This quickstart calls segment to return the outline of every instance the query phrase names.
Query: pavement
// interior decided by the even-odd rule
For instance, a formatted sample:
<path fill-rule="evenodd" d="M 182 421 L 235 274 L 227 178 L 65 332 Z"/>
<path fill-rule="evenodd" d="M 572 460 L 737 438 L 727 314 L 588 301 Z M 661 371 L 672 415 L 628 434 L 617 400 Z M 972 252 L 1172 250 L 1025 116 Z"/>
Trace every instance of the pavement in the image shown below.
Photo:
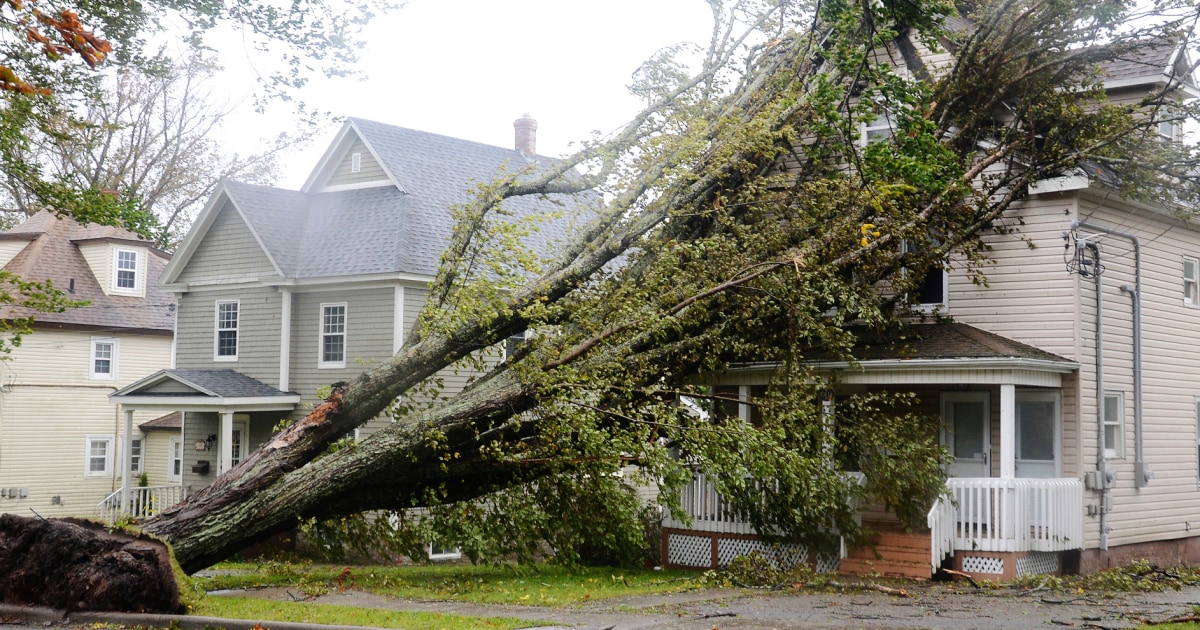
<path fill-rule="evenodd" d="M 251 597 L 280 601 L 296 600 L 396 610 L 435 612 L 477 616 L 505 616 L 527 620 L 530 628 L 566 628 L 620 630 L 650 628 L 670 630 L 699 630 L 755 628 L 926 628 L 938 630 L 958 630 L 974 628 L 1133 628 L 1195 613 L 1200 607 L 1200 586 L 1159 593 L 1088 594 L 1016 589 L 973 589 L 958 585 L 915 583 L 905 587 L 906 597 L 871 591 L 820 593 L 795 590 L 706 589 L 596 601 L 568 608 L 481 604 L 451 601 L 425 601 L 391 598 L 351 589 L 310 597 L 283 587 L 213 593 L 212 596 Z M 349 630 L 350 626 L 339 626 L 187 616 L 114 613 L 66 613 L 56 610 L 0 605 L 0 623 L 12 630 L 105 623 L 185 630 L 255 630 Z"/>

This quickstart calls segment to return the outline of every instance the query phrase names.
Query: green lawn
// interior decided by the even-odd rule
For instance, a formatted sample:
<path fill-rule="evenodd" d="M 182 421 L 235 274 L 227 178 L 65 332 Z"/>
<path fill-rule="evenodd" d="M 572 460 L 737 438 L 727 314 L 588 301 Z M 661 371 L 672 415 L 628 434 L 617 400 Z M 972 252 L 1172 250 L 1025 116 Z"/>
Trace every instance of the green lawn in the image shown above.
<path fill-rule="evenodd" d="M 196 604 L 190 614 L 195 615 L 260 621 L 265 628 L 269 628 L 271 622 L 296 622 L 393 628 L 403 628 L 407 630 L 474 629 L 497 629 L 504 630 L 529 626 L 530 622 L 514 618 L 500 617 L 473 617 L 449 614 L 395 611 L 349 606 L 319 604 L 304 602 L 286 602 L 237 597 L 205 597 Z"/>
<path fill-rule="evenodd" d="M 219 575 L 197 579 L 197 586 L 207 591 L 265 586 L 288 586 L 310 594 L 338 588 L 357 588 L 370 592 L 398 598 L 560 606 L 566 606 L 593 600 L 636 595 L 678 591 L 695 586 L 691 578 L 700 577 L 694 572 L 678 571 L 626 570 L 588 567 L 568 568 L 553 565 L 523 566 L 504 565 L 498 566 L 443 565 L 399 566 L 338 566 L 280 563 L 227 563 L 216 566 Z"/>

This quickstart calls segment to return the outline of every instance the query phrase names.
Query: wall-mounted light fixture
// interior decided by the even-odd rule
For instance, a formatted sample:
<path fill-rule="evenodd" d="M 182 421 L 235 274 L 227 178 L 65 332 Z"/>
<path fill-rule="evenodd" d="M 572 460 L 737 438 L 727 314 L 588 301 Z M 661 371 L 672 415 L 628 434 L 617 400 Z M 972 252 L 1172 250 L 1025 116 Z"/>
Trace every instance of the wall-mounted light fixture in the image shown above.
<path fill-rule="evenodd" d="M 210 451 L 217 437 L 216 434 L 210 434 L 207 438 L 196 440 L 194 446 L 196 451 Z"/>

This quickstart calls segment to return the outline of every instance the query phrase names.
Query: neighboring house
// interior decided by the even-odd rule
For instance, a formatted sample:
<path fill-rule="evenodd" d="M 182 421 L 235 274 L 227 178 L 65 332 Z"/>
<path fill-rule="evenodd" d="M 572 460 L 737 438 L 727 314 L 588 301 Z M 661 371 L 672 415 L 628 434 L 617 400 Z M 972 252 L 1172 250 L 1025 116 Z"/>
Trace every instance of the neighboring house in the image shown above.
<path fill-rule="evenodd" d="M 87 301 L 89 305 L 59 313 L 35 313 L 16 307 L 4 307 L 2 317 L 36 316 L 34 331 L 0 363 L 0 512 L 49 517 L 95 515 L 99 504 L 119 487 L 122 479 L 130 479 L 135 486 L 143 472 L 151 484 L 166 483 L 166 468 L 153 465 L 150 447 L 141 433 L 121 431 L 121 412 L 107 402 L 107 394 L 171 364 L 175 298 L 155 285 L 169 257 L 129 230 L 97 225 L 82 226 L 71 220 L 42 211 L 0 236 L 0 265 L 20 278 L 33 281 L 50 280 L 71 299 Z M 117 454 L 131 445 L 129 458 Z M 150 420 L 154 415 L 138 414 L 141 419 Z M 118 464 L 127 458 L 127 468 Z"/>
<path fill-rule="evenodd" d="M 858 366 L 830 362 L 820 366 L 847 391 L 895 390 L 917 393 L 923 411 L 941 421 L 930 429 L 955 458 L 949 466 L 951 501 L 939 501 L 929 512 L 928 531 L 906 534 L 889 525 L 892 515 L 868 508 L 862 515 L 880 533 L 875 550 L 853 550 L 839 562 L 842 571 L 893 573 L 926 578 L 945 562 L 984 579 L 1010 578 L 1023 573 L 1074 570 L 1088 572 L 1144 557 L 1163 565 L 1200 563 L 1200 354 L 1200 226 L 1180 220 L 1170 208 L 1125 201 L 1102 173 L 1080 171 L 1040 182 L 1006 215 L 1015 232 L 985 235 L 994 264 L 986 267 L 987 287 L 974 284 L 959 264 L 930 274 L 920 292 L 920 310 L 948 314 L 956 323 L 920 326 L 903 341 L 860 347 Z M 751 527 L 722 510 L 705 480 L 697 479 L 684 500 L 698 519 L 691 525 L 667 521 L 663 560 L 678 567 L 719 565 L 757 546 Z M 1173 84 L 1185 98 L 1198 96 L 1185 51 L 1165 45 L 1103 68 L 1110 99 L 1121 102 Z M 748 401 L 770 381 L 770 368 L 735 369 L 716 384 Z M 1166 141 L 1180 140 L 1178 127 L 1165 123 L 1158 128 Z M 1097 268 L 1105 269 L 1099 279 L 1071 272 Z M 946 60 L 906 56 L 908 64 Z M 823 569 L 838 568 L 835 558 L 820 560 Z"/>
<path fill-rule="evenodd" d="M 452 208 L 469 200 L 472 186 L 493 181 L 504 167 L 511 173 L 546 161 L 534 153 L 536 122 L 527 116 L 515 122 L 517 151 L 359 119 L 346 122 L 300 191 L 222 181 L 163 273 L 161 287 L 178 297 L 176 369 L 164 370 L 137 381 L 109 398 L 127 408 L 168 414 L 141 429 L 171 438 L 172 468 L 186 493 L 205 486 L 272 435 L 279 422 L 298 419 L 321 398 L 321 391 L 334 383 L 351 380 L 369 366 L 387 360 L 398 351 L 422 307 L 453 226 Z M 554 199 L 522 198 L 504 202 L 514 216 L 562 211 Z M 570 221 L 544 222 L 529 244 L 540 252 L 564 235 Z M 449 393 L 464 387 L 468 374 L 448 370 L 440 375 Z M 363 429 L 388 421 L 381 417 Z"/>

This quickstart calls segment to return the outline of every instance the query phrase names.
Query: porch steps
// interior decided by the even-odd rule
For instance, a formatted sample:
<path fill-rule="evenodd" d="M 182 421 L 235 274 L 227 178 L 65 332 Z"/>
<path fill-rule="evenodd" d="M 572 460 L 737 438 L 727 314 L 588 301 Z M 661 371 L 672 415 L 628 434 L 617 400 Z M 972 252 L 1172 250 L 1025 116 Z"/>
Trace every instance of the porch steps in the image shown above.
<path fill-rule="evenodd" d="M 931 579 L 932 571 L 930 563 L 931 553 L 931 537 L 928 531 L 907 532 L 893 524 L 885 523 L 864 524 L 876 532 L 869 540 L 869 544 L 850 550 L 847 557 L 841 560 L 840 572 L 845 574 L 860 575 L 878 574 L 883 576 L 925 580 Z"/>

